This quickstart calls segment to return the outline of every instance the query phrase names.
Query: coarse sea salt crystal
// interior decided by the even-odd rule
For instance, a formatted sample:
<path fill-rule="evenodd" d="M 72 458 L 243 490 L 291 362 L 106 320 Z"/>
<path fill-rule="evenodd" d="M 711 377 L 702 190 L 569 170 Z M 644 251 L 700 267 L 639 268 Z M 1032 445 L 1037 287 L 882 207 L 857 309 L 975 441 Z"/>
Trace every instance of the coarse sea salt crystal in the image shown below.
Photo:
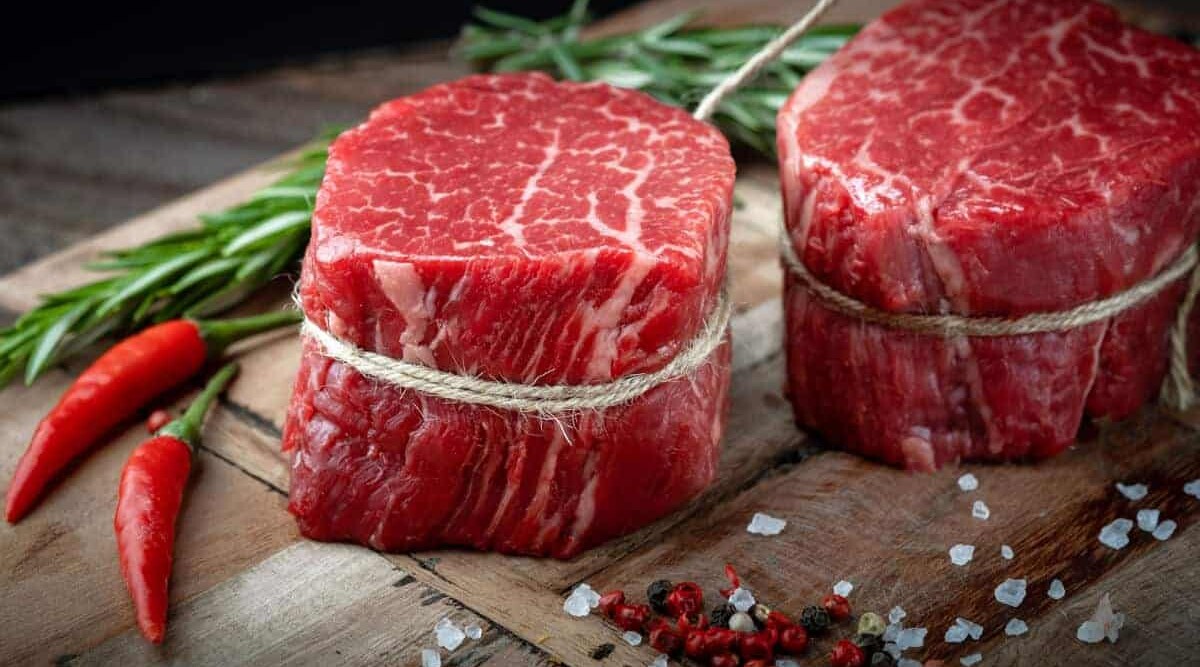
<path fill-rule="evenodd" d="M 1009 620 L 1005 627 L 1005 633 L 1009 636 L 1019 636 L 1025 634 L 1028 630 L 1027 624 L 1021 619 L 1014 618 Z"/>
<path fill-rule="evenodd" d="M 776 667 L 800 667 L 799 663 L 793 660 L 781 658 L 775 661 Z"/>
<path fill-rule="evenodd" d="M 754 514 L 751 521 L 747 527 L 749 533 L 767 536 L 772 536 L 780 534 L 786 526 L 786 520 L 776 518 L 760 512 Z"/>
<path fill-rule="evenodd" d="M 986 520 L 990 517 L 990 510 L 986 504 L 982 501 L 978 500 L 973 503 L 972 510 L 972 516 L 977 519 Z"/>
<path fill-rule="evenodd" d="M 948 643 L 962 643 L 968 638 L 968 630 L 962 625 L 955 624 L 948 628 L 944 636 L 944 641 Z"/>
<path fill-rule="evenodd" d="M 598 607 L 601 596 L 586 583 L 581 583 L 576 587 L 575 591 L 587 601 L 590 608 L 594 609 Z"/>
<path fill-rule="evenodd" d="M 1004 582 L 995 588 L 994 594 L 996 599 L 1003 604 L 1013 607 L 1019 607 L 1026 595 L 1026 579 L 1008 579 Z"/>
<path fill-rule="evenodd" d="M 1009 545 L 1006 544 L 1001 547 L 1001 557 L 1007 560 L 1011 560 L 1014 558 L 1015 554 L 1013 550 Z"/>
<path fill-rule="evenodd" d="M 669 663 L 669 657 L 665 654 L 659 654 L 654 661 L 650 663 L 649 667 L 668 667 Z M 781 663 L 777 662 L 777 666 Z"/>
<path fill-rule="evenodd" d="M 466 634 L 455 624 L 448 618 L 443 618 L 435 625 L 435 633 L 438 646 L 452 652 L 458 648 L 466 640 Z"/>
<path fill-rule="evenodd" d="M 1187 482 L 1183 487 L 1184 493 L 1200 500 L 1200 478 Z"/>
<path fill-rule="evenodd" d="M 972 491 L 978 489 L 978 480 L 972 473 L 966 473 L 958 479 L 957 484 L 962 491 Z"/>
<path fill-rule="evenodd" d="M 919 628 L 906 628 L 900 631 L 897 636 L 896 642 L 902 651 L 912 648 L 918 648 L 923 646 L 925 637 L 927 633 L 926 628 L 921 627 Z"/>
<path fill-rule="evenodd" d="M 950 561 L 957 566 L 964 566 L 972 560 L 975 548 L 973 545 L 957 544 L 949 550 Z"/>
<path fill-rule="evenodd" d="M 588 616 L 591 611 L 591 606 L 586 598 L 573 592 L 572 594 L 567 597 L 563 604 L 564 611 L 571 616 L 579 618 Z"/>
<path fill-rule="evenodd" d="M 1170 538 L 1176 530 L 1177 526 L 1176 522 L 1172 520 L 1165 520 L 1158 525 L 1152 533 L 1154 538 L 1160 541 L 1164 541 Z"/>
<path fill-rule="evenodd" d="M 1055 600 L 1061 600 L 1066 595 L 1065 587 L 1060 579 L 1054 578 L 1049 586 L 1047 596 Z"/>
<path fill-rule="evenodd" d="M 898 623 L 893 623 L 886 626 L 882 638 L 885 642 L 894 643 L 899 633 L 902 629 L 902 625 Z"/>
<path fill-rule="evenodd" d="M 1086 643 L 1098 643 L 1107 638 L 1111 643 L 1115 643 L 1119 637 L 1119 631 L 1123 627 L 1125 619 L 1123 614 L 1113 612 L 1110 596 L 1106 593 L 1101 599 L 1092 618 L 1081 624 L 1077 631 L 1077 638 Z"/>
<path fill-rule="evenodd" d="M 980 625 L 962 617 L 956 617 L 956 625 L 964 628 L 972 639 L 978 640 L 982 637 L 983 631 L 983 627 Z"/>
<path fill-rule="evenodd" d="M 922 663 L 918 660 L 910 658 L 900 658 L 897 663 L 896 662 L 897 667 L 922 667 Z"/>
<path fill-rule="evenodd" d="M 1105 636 L 1103 627 L 1099 622 L 1092 620 L 1087 620 L 1078 627 L 1077 634 L 1077 639 L 1086 643 L 1093 644 L 1101 642 Z"/>
<path fill-rule="evenodd" d="M 1148 486 L 1144 484 L 1125 484 L 1118 482 L 1115 486 L 1120 493 L 1130 500 L 1140 500 L 1146 496 L 1148 492 Z"/>
<path fill-rule="evenodd" d="M 477 640 L 481 638 L 483 632 L 481 627 L 476 624 L 470 624 L 465 627 L 465 633 L 467 637 L 473 640 Z"/>
<path fill-rule="evenodd" d="M 623 640 L 631 646 L 639 646 L 642 642 L 642 635 L 634 631 L 627 631 L 622 634 Z"/>
<path fill-rule="evenodd" d="M 755 598 L 749 590 L 738 587 L 733 591 L 728 599 L 729 603 L 739 612 L 747 612 L 755 605 Z"/>
<path fill-rule="evenodd" d="M 897 660 L 901 659 L 901 650 L 896 643 L 892 642 L 885 643 L 885 645 L 883 650 Z"/>
<path fill-rule="evenodd" d="M 844 597 L 848 596 L 854 588 L 851 582 L 844 580 L 839 580 L 833 587 L 834 594 Z"/>
<path fill-rule="evenodd" d="M 897 624 L 906 617 L 906 612 L 901 606 L 895 606 L 888 612 L 888 619 L 890 623 Z"/>
<path fill-rule="evenodd" d="M 1123 518 L 1119 518 L 1103 527 L 1099 535 L 1099 541 L 1106 546 L 1118 550 L 1123 548 L 1129 544 L 1129 539 L 1128 535 L 1134 525 L 1131 520 Z"/>
<path fill-rule="evenodd" d="M 982 661 L 982 653 L 974 653 L 960 658 L 960 664 L 969 667 L 977 664 Z"/>
<path fill-rule="evenodd" d="M 1137 512 L 1136 519 L 1138 528 L 1146 532 L 1153 532 L 1159 523 L 1160 511 L 1156 509 L 1142 509 Z"/>
<path fill-rule="evenodd" d="M 422 667 L 441 667 L 442 664 L 440 655 L 436 650 L 427 648 L 421 650 L 421 663 Z"/>

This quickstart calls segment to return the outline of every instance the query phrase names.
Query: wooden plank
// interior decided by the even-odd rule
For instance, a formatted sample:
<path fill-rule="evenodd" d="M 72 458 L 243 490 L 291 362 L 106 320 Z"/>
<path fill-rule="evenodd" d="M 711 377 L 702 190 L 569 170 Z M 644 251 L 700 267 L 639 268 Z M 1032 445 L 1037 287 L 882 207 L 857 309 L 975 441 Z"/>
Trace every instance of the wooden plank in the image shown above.
<path fill-rule="evenodd" d="M 172 609 L 170 640 L 158 648 L 147 644 L 133 628 L 78 657 L 72 664 L 89 665 L 134 664 L 241 665 L 268 664 L 419 664 L 420 650 L 437 648 L 433 628 L 441 618 L 449 618 L 461 628 L 474 623 L 485 630 L 481 640 L 468 640 L 453 653 L 441 652 L 447 665 L 549 664 L 545 654 L 408 575 L 374 552 L 352 546 L 301 542 L 283 550 L 234 577 Z"/>
<path fill-rule="evenodd" d="M 133 625 L 132 609 L 118 567 L 112 528 L 116 486 L 122 466 L 133 448 L 147 436 L 140 423 L 87 457 L 67 475 L 38 508 L 17 525 L 0 522 L 0 656 L 13 663 L 45 663 L 62 656 L 80 652 Z M 215 457 L 201 451 L 179 524 L 171 599 L 176 604 L 224 580 L 297 539 L 296 529 L 284 509 L 284 499 L 276 492 Z M 65 373 L 53 372 L 32 388 L 10 387 L 0 392 L 6 416 L 0 423 L 0 479 L 9 480 L 38 418 L 70 380 Z"/>
<path fill-rule="evenodd" d="M 655 541 L 590 578 L 596 590 L 620 588 L 639 596 L 654 578 L 693 579 L 712 592 L 723 585 L 722 563 L 736 564 L 745 584 L 767 605 L 793 614 L 827 594 L 835 581 L 845 578 L 856 585 L 851 599 L 857 610 L 885 613 L 896 604 L 908 611 L 907 625 L 928 627 L 927 650 L 914 652 L 918 658 L 946 659 L 951 664 L 975 650 L 1004 656 L 1039 655 L 1041 665 L 1076 665 L 1104 659 L 1114 664 L 1179 664 L 1196 652 L 1195 619 L 1200 618 L 1199 571 L 1192 565 L 1200 503 L 1182 494 L 1182 484 L 1200 475 L 1200 436 L 1149 413 L 1133 423 L 1110 427 L 1098 438 L 1037 466 L 967 466 L 919 476 L 833 452 L 818 454 L 798 465 L 778 467 L 775 475 L 729 502 L 710 506 Z M 1136 509 L 1154 507 L 1180 524 L 1176 538 L 1164 544 L 1135 529 L 1131 546 L 1117 552 L 1098 543 L 1100 527 L 1121 516 L 1132 518 Z M 1074 641 L 1075 627 L 1089 616 L 1101 591 L 1108 591 L 1131 618 L 1129 630 L 1116 646 L 1090 647 Z M 943 634 L 959 615 L 985 626 L 985 643 L 956 645 L 942 643 Z M 1007 578 L 1028 578 L 1028 599 L 1015 611 L 994 600 L 994 588 Z M 783 534 L 768 538 L 746 534 L 746 524 L 757 510 L 789 520 Z M 1120 496 L 1112 485 L 1118 480 L 1147 482 L 1153 491 L 1144 501 L 1132 503 Z M 976 546 L 975 559 L 964 568 L 951 565 L 947 550 L 958 542 Z M 1005 639 L 1002 628 L 1012 616 L 1024 619 L 1039 634 L 1017 639 Z M 977 492 L 961 493 L 954 480 L 964 471 L 972 471 L 982 482 Z M 1059 604 L 1044 594 L 1051 579 L 1063 579 L 1070 598 Z M 987 522 L 971 518 L 971 503 L 982 498 L 992 509 Z M 817 651 L 828 651 L 833 640 L 850 634 L 848 626 L 818 644 Z M 999 556 L 1000 544 L 1010 544 L 1017 554 L 1010 563 Z"/>

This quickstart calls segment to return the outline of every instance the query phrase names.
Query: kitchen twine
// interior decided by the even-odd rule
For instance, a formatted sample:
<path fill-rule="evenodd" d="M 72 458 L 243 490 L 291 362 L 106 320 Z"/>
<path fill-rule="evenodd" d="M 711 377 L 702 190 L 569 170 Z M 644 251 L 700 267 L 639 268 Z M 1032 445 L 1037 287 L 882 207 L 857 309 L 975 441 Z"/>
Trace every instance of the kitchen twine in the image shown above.
<path fill-rule="evenodd" d="M 319 344 L 328 356 L 375 380 L 456 402 L 548 416 L 585 410 L 599 410 L 631 402 L 657 385 L 689 375 L 702 366 L 725 338 L 733 310 L 726 288 L 722 290 L 699 335 L 657 372 L 627 375 L 607 383 L 584 385 L 533 385 L 495 381 L 444 371 L 363 350 L 333 335 L 306 318 L 301 332 Z M 923 315 L 881 311 L 823 284 L 806 269 L 785 235 L 781 243 L 784 264 L 805 286 L 831 309 L 866 322 L 925 335 L 992 337 L 1063 331 L 1108 319 L 1145 301 L 1191 270 L 1191 282 L 1172 328 L 1170 369 L 1159 400 L 1180 410 L 1192 405 L 1196 392 L 1188 370 L 1186 332 L 1189 315 L 1200 287 L 1196 247 L 1191 247 L 1166 270 L 1122 293 L 1063 311 L 1033 314 L 1013 319 L 951 315 Z M 692 115 L 699 121 L 708 121 L 724 98 L 752 79 L 806 31 L 838 0 L 820 0 L 798 21 L 766 45 L 703 98 Z"/>

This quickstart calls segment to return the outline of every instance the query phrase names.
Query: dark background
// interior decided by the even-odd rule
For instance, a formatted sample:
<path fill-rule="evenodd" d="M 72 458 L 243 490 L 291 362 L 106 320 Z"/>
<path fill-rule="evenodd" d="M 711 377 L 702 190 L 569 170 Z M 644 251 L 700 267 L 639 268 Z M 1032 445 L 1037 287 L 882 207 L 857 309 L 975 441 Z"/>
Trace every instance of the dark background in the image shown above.
<path fill-rule="evenodd" d="M 466 0 L 381 1 L 361 0 L 310 2 L 217 2 L 25 2 L 16 15 L 6 8 L 0 40 L 0 100 L 92 91 L 114 85 L 146 84 L 162 80 L 182 81 L 245 72 L 276 64 L 300 62 L 326 53 L 356 49 L 400 46 L 414 41 L 454 36 L 469 18 L 473 3 Z M 545 18 L 567 12 L 571 0 L 489 0 L 478 4 L 531 17 Z M 633 0 L 593 0 L 590 5 L 592 15 L 605 15 Z"/>

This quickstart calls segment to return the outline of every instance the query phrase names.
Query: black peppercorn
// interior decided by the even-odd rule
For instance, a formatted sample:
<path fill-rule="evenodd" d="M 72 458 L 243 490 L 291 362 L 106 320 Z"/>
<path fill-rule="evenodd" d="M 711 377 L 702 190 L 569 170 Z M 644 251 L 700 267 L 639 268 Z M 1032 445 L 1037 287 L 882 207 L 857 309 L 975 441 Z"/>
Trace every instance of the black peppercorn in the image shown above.
<path fill-rule="evenodd" d="M 891 654 L 881 651 L 872 654 L 869 663 L 870 667 L 894 667 L 895 661 Z"/>
<path fill-rule="evenodd" d="M 831 619 L 827 610 L 819 606 L 814 605 L 804 608 L 800 616 L 800 622 L 809 634 L 815 635 L 824 633 L 829 627 L 831 623 Z"/>
<path fill-rule="evenodd" d="M 666 605 L 667 598 L 674 587 L 670 581 L 663 579 L 652 582 L 647 589 L 647 596 L 649 603 L 654 610 L 660 614 L 668 616 L 671 615 Z"/>
<path fill-rule="evenodd" d="M 874 654 L 882 651 L 884 644 L 881 635 L 867 634 L 860 633 L 854 636 L 853 641 L 857 646 L 863 650 L 867 657 L 871 657 Z"/>
<path fill-rule="evenodd" d="M 731 605 L 727 603 L 715 607 L 710 613 L 710 625 L 717 627 L 728 628 L 730 618 L 736 613 L 736 609 Z"/>

